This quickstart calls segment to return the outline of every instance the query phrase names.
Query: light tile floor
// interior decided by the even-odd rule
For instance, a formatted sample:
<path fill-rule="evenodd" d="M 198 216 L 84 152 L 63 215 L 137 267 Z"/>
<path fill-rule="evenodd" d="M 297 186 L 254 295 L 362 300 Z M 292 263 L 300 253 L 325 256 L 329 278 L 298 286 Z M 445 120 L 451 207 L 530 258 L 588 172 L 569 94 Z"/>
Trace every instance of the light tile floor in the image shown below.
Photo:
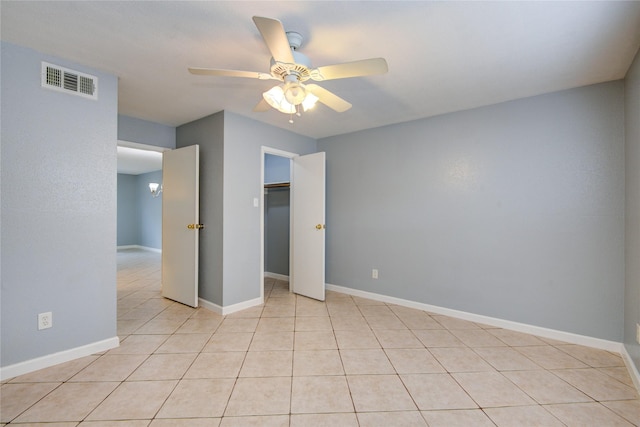
<path fill-rule="evenodd" d="M 57 426 L 371 426 L 640 426 L 640 400 L 619 354 L 569 344 L 329 291 L 325 303 L 290 294 L 286 283 L 270 279 L 265 282 L 265 304 L 224 317 L 202 308 L 193 309 L 160 297 L 159 254 L 129 249 L 118 253 L 118 331 L 121 347 L 2 382 L 0 423 Z"/>

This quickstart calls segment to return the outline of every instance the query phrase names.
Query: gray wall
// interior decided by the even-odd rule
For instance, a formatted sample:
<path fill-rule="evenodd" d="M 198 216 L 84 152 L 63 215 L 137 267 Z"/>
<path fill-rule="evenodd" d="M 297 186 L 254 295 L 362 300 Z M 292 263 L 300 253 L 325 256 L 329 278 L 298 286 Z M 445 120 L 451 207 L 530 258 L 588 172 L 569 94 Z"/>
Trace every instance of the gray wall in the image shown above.
<path fill-rule="evenodd" d="M 640 369 L 640 346 L 636 340 L 636 324 L 640 323 L 640 51 L 626 76 L 625 85 L 625 132 L 626 144 L 625 148 L 626 170 L 626 273 L 624 319 L 624 343 L 637 368 Z"/>
<path fill-rule="evenodd" d="M 624 180 L 623 83 L 618 81 L 540 96 L 462 112 L 320 140 L 317 150 L 327 152 L 327 282 L 334 284 L 488 316 L 621 342 L 624 278 Z M 379 268 L 379 280 L 371 279 L 371 268 Z"/>
<path fill-rule="evenodd" d="M 139 230 L 137 201 L 138 199 L 136 182 L 137 180 L 137 175 L 121 174 L 117 174 L 117 246 L 139 245 Z"/>
<path fill-rule="evenodd" d="M 174 127 L 161 124 L 123 115 L 118 115 L 118 140 L 126 141 L 168 148 L 175 148 L 176 134 L 176 128 Z"/>
<path fill-rule="evenodd" d="M 2 116 L 1 139 L 1 265 L 1 364 L 6 366 L 116 337 L 116 153 L 117 131 L 117 77 L 28 49 L 1 42 L 1 102 Z M 99 97 L 97 101 L 40 88 L 41 64 L 42 60 L 97 76 L 99 80 Z M 53 312 L 53 328 L 37 331 L 37 314 L 48 311 Z"/>
<path fill-rule="evenodd" d="M 155 198 L 151 196 L 148 186 L 150 182 L 162 183 L 162 170 L 138 175 L 117 174 L 118 186 L 117 201 L 118 205 L 117 230 L 117 246 L 137 245 L 149 248 L 162 249 L 162 195 Z"/>
<path fill-rule="evenodd" d="M 290 188 L 273 188 L 268 190 L 264 197 L 265 209 L 264 225 L 265 239 L 265 272 L 275 273 L 287 276 L 289 276 L 290 222 Z"/>
<path fill-rule="evenodd" d="M 200 217 L 206 228 L 200 233 L 200 297 L 219 306 L 227 306 L 260 297 L 260 209 L 253 206 L 253 199 L 261 196 L 261 145 L 306 155 L 315 151 L 316 144 L 314 140 L 228 112 L 220 112 L 213 115 L 178 127 L 176 146 L 181 147 L 196 144 L 200 144 Z"/>

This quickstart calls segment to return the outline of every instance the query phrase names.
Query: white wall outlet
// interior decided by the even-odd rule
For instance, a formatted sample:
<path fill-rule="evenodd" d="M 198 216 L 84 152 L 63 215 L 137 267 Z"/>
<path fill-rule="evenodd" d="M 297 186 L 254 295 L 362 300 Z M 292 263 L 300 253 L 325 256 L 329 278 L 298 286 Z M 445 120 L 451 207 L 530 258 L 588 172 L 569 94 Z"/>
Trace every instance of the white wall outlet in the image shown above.
<path fill-rule="evenodd" d="M 378 279 L 378 270 L 376 269 L 372 269 L 372 278 L 374 279 Z"/>
<path fill-rule="evenodd" d="M 640 324 L 637 324 L 636 333 L 636 340 L 639 345 L 640 343 Z"/>
<path fill-rule="evenodd" d="M 42 313 L 38 314 L 38 330 L 40 330 L 47 329 L 52 327 L 52 312 L 45 312 L 47 313 Z"/>

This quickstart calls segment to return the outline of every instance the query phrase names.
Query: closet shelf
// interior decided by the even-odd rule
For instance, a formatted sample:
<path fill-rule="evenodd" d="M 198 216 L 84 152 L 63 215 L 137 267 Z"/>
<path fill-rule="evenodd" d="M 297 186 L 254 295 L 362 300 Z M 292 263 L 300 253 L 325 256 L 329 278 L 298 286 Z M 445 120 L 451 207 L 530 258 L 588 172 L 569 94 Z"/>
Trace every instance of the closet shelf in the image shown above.
<path fill-rule="evenodd" d="M 272 188 L 286 188 L 290 187 L 290 183 L 286 182 L 282 182 L 284 183 L 275 183 L 265 184 L 264 187 L 265 189 Z"/>

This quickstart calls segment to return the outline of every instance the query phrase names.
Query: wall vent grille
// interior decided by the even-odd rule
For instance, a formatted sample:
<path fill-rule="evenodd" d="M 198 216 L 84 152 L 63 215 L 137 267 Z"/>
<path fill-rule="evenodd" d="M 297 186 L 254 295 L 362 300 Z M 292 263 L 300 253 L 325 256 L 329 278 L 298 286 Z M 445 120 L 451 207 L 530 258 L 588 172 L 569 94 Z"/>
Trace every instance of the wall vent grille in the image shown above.
<path fill-rule="evenodd" d="M 42 61 L 42 78 L 41 83 L 43 87 L 76 95 L 91 99 L 97 100 L 98 90 L 98 81 L 97 77 L 48 63 Z"/>

